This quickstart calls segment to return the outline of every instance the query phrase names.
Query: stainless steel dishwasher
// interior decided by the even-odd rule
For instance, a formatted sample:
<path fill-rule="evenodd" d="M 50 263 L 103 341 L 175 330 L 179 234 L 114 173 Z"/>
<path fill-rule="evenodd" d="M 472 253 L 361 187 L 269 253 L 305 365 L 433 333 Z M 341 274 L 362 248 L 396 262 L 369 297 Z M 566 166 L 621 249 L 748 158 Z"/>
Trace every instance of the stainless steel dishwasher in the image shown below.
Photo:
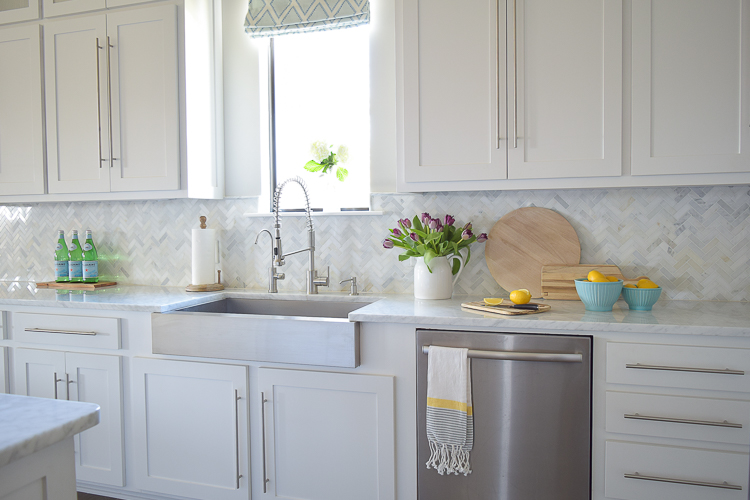
<path fill-rule="evenodd" d="M 423 500 L 580 500 L 591 499 L 591 337 L 529 334 L 417 330 L 418 404 L 418 499 Z M 474 445 L 470 458 L 472 473 L 468 475 L 441 475 L 425 466 L 430 454 L 425 428 L 427 383 L 427 354 L 430 345 L 470 348 L 474 426 Z"/>

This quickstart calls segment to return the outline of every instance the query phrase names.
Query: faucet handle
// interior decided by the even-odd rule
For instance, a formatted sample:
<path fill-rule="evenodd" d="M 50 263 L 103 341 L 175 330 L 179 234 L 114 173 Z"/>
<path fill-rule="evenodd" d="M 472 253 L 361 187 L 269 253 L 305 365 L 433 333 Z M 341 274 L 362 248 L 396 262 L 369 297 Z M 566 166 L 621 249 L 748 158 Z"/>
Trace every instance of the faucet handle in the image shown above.
<path fill-rule="evenodd" d="M 358 292 L 357 283 L 357 279 L 354 275 L 348 279 L 342 280 L 338 284 L 342 284 L 346 282 L 351 282 L 350 292 L 350 296 L 354 296 L 359 295 Z"/>
<path fill-rule="evenodd" d="M 313 284 L 317 286 L 329 286 L 330 272 L 330 266 L 327 266 L 327 271 L 325 276 L 319 276 L 317 269 L 314 273 L 313 280 Z"/>

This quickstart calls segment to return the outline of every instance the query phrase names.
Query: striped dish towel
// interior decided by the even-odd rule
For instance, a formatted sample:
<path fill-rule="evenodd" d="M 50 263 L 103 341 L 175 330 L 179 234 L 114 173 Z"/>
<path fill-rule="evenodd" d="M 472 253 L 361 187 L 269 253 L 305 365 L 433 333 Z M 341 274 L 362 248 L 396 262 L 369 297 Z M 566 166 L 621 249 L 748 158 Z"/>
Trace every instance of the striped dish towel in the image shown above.
<path fill-rule="evenodd" d="M 431 455 L 426 465 L 428 469 L 433 468 L 440 474 L 450 473 L 468 475 L 471 471 L 469 459 L 473 444 L 473 414 L 471 394 L 471 369 L 467 348 L 450 348 L 431 345 L 428 352 L 428 363 L 426 429 Z"/>

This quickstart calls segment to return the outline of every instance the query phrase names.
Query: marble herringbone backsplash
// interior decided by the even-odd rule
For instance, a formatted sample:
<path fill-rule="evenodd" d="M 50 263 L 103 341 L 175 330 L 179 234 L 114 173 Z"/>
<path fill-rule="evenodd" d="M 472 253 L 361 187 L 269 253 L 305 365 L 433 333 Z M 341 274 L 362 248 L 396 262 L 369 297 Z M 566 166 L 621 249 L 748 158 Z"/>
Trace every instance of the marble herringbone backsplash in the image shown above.
<path fill-rule="evenodd" d="M 381 293 L 410 293 L 412 289 L 412 269 L 408 262 L 398 263 L 396 250 L 384 250 L 380 243 L 397 219 L 426 211 L 437 217 L 449 212 L 460 223 L 472 221 L 475 232 L 488 232 L 494 222 L 509 211 L 529 205 L 550 208 L 565 216 L 577 231 L 582 247 L 581 262 L 617 264 L 628 278 L 646 274 L 662 286 L 669 299 L 750 301 L 750 190 L 749 186 L 725 187 L 515 191 L 413 194 L 377 194 L 372 197 L 373 209 L 385 212 L 383 216 L 335 216 L 315 218 L 318 269 L 330 264 L 333 290 L 348 289 L 337 282 L 354 274 L 365 291 Z M 43 281 L 53 279 L 53 251 L 58 227 L 65 230 L 67 240 L 71 230 L 92 228 L 100 256 L 100 273 L 122 283 L 175 286 L 187 286 L 191 277 L 191 229 L 198 226 L 198 216 L 207 214 L 209 227 L 221 229 L 222 279 L 230 287 L 266 289 L 270 239 L 262 237 L 257 246 L 252 244 L 258 231 L 272 226 L 272 217 L 244 217 L 243 213 L 256 211 L 257 202 L 248 198 L 219 201 L 186 200 L 59 203 L 0 206 L 0 279 L 6 281 Z M 471 261 L 456 284 L 456 292 L 492 296 L 504 293 L 487 270 L 482 245 L 475 244 Z M 280 290 L 303 291 L 307 262 L 304 255 L 290 256 L 284 269 L 287 279 L 279 283 Z M 305 223 L 303 217 L 283 218 L 284 250 L 300 249 L 305 243 Z"/>

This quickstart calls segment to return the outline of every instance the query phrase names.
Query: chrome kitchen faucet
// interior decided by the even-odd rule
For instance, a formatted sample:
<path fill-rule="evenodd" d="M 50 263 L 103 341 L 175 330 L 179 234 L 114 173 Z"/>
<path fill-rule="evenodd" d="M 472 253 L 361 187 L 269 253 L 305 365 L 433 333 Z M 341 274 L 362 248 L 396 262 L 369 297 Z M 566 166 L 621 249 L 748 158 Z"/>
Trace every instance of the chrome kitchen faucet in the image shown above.
<path fill-rule="evenodd" d="M 286 180 L 278 186 L 274 194 L 273 206 L 274 210 L 274 224 L 275 236 L 273 240 L 273 264 L 269 272 L 269 292 L 273 293 L 277 292 L 276 284 L 278 279 L 284 279 L 284 274 L 276 273 L 277 269 L 285 264 L 285 257 L 302 252 L 308 252 L 309 264 L 306 279 L 307 294 L 317 294 L 319 286 L 329 286 L 330 267 L 328 267 L 326 276 L 318 276 L 315 266 L 314 254 L 315 248 L 315 236 L 307 187 L 302 179 L 297 176 Z M 279 203 L 282 190 L 290 182 L 297 182 L 304 191 L 306 206 L 308 241 L 308 247 L 283 254 L 282 241 L 280 231 L 281 227 L 279 209 Z"/>

